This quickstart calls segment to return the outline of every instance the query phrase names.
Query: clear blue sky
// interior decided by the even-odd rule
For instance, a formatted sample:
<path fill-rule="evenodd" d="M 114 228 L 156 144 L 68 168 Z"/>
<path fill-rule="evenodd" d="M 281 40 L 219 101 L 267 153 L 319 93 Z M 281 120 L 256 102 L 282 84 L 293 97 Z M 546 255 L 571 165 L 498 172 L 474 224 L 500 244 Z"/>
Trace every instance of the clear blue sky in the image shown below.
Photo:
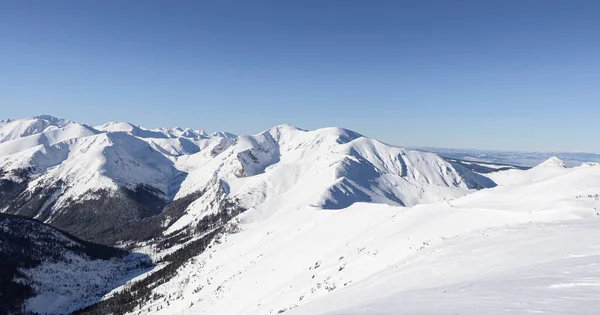
<path fill-rule="evenodd" d="M 0 1 L 0 117 L 20 118 L 44 113 L 92 124 L 126 120 L 147 127 L 178 126 L 252 134 L 285 122 L 307 129 L 329 126 L 345 127 L 389 143 L 404 145 L 530 150 L 572 150 L 600 152 L 600 1 L 399 1 L 6 1 Z"/>

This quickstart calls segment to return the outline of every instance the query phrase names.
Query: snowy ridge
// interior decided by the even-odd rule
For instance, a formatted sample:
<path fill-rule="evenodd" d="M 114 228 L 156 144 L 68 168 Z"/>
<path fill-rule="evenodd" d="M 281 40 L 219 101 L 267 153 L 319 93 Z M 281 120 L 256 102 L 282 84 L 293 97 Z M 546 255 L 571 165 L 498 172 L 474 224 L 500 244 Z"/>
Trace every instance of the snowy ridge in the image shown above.
<path fill-rule="evenodd" d="M 48 120 L 38 118 L 33 120 L 18 121 L 14 120 L 6 125 L 0 124 L 0 155 L 10 155 L 16 153 L 41 145 L 51 145 L 72 139 L 76 139 L 98 134 L 99 132 L 91 127 L 73 122 L 58 119 Z"/>
<path fill-rule="evenodd" d="M 0 121 L 0 142 L 4 142 L 41 133 L 61 129 L 73 122 L 66 120 L 53 117 L 51 116 L 43 115 L 31 118 L 18 120 L 11 119 Z"/>
<path fill-rule="evenodd" d="M 351 131 L 339 128 L 329 128 L 307 131 L 288 125 L 281 125 L 256 135 L 239 137 L 235 143 L 212 159 L 208 160 L 198 169 L 190 172 L 181 185 L 177 198 L 199 191 L 206 191 L 208 196 L 217 194 L 217 182 L 226 188 L 228 197 L 239 201 L 242 207 L 253 210 L 246 220 L 260 220 L 280 212 L 295 210 L 308 205 L 325 209 L 342 209 L 356 202 L 371 202 L 407 206 L 454 198 L 481 188 L 495 186 L 491 180 L 460 167 L 456 167 L 434 154 L 407 150 L 389 146 Z M 174 231 L 198 221 L 206 215 L 215 213 L 218 209 L 210 205 L 211 197 L 202 197 L 188 208 L 188 212 L 168 231 Z"/>
<path fill-rule="evenodd" d="M 223 138 L 236 138 L 237 136 L 233 134 L 225 132 L 216 132 L 209 134 L 203 130 L 193 130 L 189 128 L 182 128 L 178 127 L 172 128 L 166 128 L 148 129 L 126 122 L 110 122 L 103 125 L 94 127 L 95 129 L 106 132 L 126 132 L 138 137 L 145 138 L 188 138 L 196 140 L 222 137 Z"/>

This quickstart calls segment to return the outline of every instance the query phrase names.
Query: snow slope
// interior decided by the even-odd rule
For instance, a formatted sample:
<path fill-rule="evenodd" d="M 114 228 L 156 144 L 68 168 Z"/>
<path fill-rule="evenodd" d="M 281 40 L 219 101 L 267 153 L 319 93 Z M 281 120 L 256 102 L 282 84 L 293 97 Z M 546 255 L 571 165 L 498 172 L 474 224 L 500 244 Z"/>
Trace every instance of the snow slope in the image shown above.
<path fill-rule="evenodd" d="M 555 176 L 552 168 L 544 168 L 549 174 L 540 180 L 482 190 L 453 200 L 402 208 L 383 204 L 355 203 L 341 212 L 306 206 L 255 219 L 260 208 L 250 209 L 239 216 L 237 233 L 225 234 L 208 250 L 191 260 L 178 271 L 178 276 L 153 291 L 164 296 L 139 308 L 133 313 L 180 314 L 314 314 L 390 314 L 407 313 L 440 314 L 522 313 L 535 312 L 593 314 L 600 305 L 597 257 L 600 253 L 596 241 L 600 235 L 597 211 L 597 196 L 600 192 L 600 166 L 568 169 Z"/>
<path fill-rule="evenodd" d="M 477 232 L 466 234 L 435 245 L 424 251 L 422 255 L 405 260 L 348 289 L 333 293 L 330 297 L 304 305 L 288 314 L 370 314 L 582 314 L 596 314 L 600 303 L 600 263 L 600 249 L 596 241 L 600 235 L 600 220 L 551 224 L 529 224 L 489 229 L 485 233 Z M 405 281 L 416 278 L 420 281 Z"/>

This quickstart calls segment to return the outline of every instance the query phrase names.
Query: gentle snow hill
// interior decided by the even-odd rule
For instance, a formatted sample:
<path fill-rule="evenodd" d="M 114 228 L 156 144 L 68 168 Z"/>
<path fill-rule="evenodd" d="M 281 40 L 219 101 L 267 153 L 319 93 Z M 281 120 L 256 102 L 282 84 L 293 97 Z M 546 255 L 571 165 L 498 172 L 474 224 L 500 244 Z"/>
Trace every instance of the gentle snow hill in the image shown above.
<path fill-rule="evenodd" d="M 178 270 L 178 276 L 152 290 L 160 297 L 135 310 L 134 314 L 280 314 L 372 314 L 427 313 L 454 314 L 459 311 L 469 314 L 536 311 L 591 314 L 600 307 L 597 258 L 600 254 L 596 241 L 599 237 L 597 201 L 600 190 L 600 166 L 572 169 L 545 180 L 482 190 L 454 200 L 402 208 L 383 204 L 355 203 L 342 211 L 330 211 L 308 206 L 284 211 L 256 220 L 259 208 L 251 208 L 239 216 L 237 229 L 215 241 L 211 247 Z"/>
<path fill-rule="evenodd" d="M 589 200 L 596 196 L 600 193 L 600 166 L 594 166 L 570 168 L 563 168 L 561 162 L 554 159 L 535 168 L 523 172 L 529 172 L 535 175 L 536 180 L 532 180 L 531 174 L 516 173 L 509 171 L 516 179 L 507 184 L 458 199 L 449 201 L 450 205 L 462 208 L 477 207 L 482 204 L 486 204 L 488 209 L 492 209 L 508 211 L 531 212 L 540 211 L 553 212 L 564 212 L 565 206 L 569 207 L 570 212 L 575 213 L 580 211 L 582 216 L 589 211 Z M 546 192 L 552 192 L 553 196 L 549 197 Z M 518 204 L 514 203 L 513 199 L 519 200 Z"/>
<path fill-rule="evenodd" d="M 87 305 L 98 302 L 104 294 L 142 272 L 151 265 L 147 256 L 142 254 L 134 254 L 118 249 L 86 242 L 34 220 L 12 215 L 0 214 L 0 287 L 0 314 L 30 312 L 61 314 L 68 313 Z"/>
<path fill-rule="evenodd" d="M 214 157 L 208 157 L 205 153 L 196 160 L 201 167 L 191 171 L 183 182 L 176 199 L 201 190 L 205 194 L 189 206 L 186 214 L 167 231 L 171 232 L 192 225 L 208 214 L 214 214 L 218 210 L 213 201 L 220 190 L 225 191 L 227 198 L 237 201 L 243 208 L 254 209 L 252 220 L 260 220 L 275 214 L 309 206 L 327 209 L 343 209 L 356 202 L 370 202 L 406 206 L 455 198 L 482 188 L 495 186 L 492 181 L 460 166 L 451 164 L 434 154 L 407 150 L 390 146 L 348 130 L 339 128 L 325 128 L 312 131 L 302 130 L 289 125 L 281 125 L 256 135 L 239 137 L 232 145 Z"/>
<path fill-rule="evenodd" d="M 539 181 L 557 176 L 563 174 L 568 173 L 571 169 L 567 169 L 563 161 L 556 157 L 552 157 L 531 169 L 524 170 L 514 169 L 484 174 L 496 183 L 496 184 L 505 186 L 510 185 L 515 185 Z"/>

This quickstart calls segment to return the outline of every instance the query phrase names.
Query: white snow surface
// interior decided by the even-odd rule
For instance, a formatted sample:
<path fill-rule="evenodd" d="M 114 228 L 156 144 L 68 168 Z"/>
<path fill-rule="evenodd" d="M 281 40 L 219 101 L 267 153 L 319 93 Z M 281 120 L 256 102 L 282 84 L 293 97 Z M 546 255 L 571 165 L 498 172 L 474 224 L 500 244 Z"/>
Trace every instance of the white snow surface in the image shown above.
<path fill-rule="evenodd" d="M 599 221 L 540 224 L 534 223 L 496 228 L 465 234 L 428 248 L 420 256 L 412 257 L 382 271 L 365 281 L 334 293 L 326 299 L 321 299 L 293 310 L 290 314 L 501 314 L 596 314 L 600 303 L 598 295 L 600 291 L 600 250 L 597 244 Z M 405 280 L 417 278 L 419 282 Z"/>
<path fill-rule="evenodd" d="M 238 217 L 240 232 L 225 235 L 209 249 L 182 267 L 174 278 L 154 290 L 165 298 L 150 302 L 133 313 L 180 314 L 389 314 L 595 314 L 600 307 L 600 245 L 600 222 L 598 218 L 598 195 L 600 191 L 600 165 L 589 165 L 555 172 L 554 167 L 539 167 L 547 172 L 533 180 L 515 180 L 508 185 L 482 190 L 453 200 L 407 207 L 368 203 L 356 203 L 342 210 L 329 210 L 312 206 L 289 208 L 262 217 L 260 208 L 252 208 Z"/>

